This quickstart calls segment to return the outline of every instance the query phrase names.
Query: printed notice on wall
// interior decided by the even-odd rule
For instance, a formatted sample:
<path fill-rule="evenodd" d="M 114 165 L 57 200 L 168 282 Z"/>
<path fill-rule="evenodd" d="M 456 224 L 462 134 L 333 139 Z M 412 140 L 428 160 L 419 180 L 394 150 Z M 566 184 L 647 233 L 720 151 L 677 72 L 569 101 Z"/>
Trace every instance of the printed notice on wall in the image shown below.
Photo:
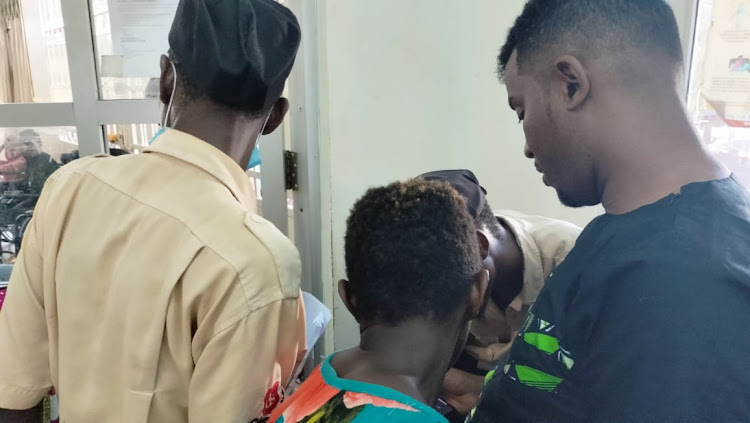
<path fill-rule="evenodd" d="M 109 8 L 114 55 L 122 57 L 121 68 L 121 77 L 159 77 L 160 72 L 159 63 L 160 56 L 168 52 L 168 35 L 177 7 L 179 0 L 108 0 Z"/>
<path fill-rule="evenodd" d="M 704 97 L 730 127 L 750 127 L 750 14 L 750 1 L 744 0 L 713 1 L 712 23 L 707 42 L 701 91 Z"/>

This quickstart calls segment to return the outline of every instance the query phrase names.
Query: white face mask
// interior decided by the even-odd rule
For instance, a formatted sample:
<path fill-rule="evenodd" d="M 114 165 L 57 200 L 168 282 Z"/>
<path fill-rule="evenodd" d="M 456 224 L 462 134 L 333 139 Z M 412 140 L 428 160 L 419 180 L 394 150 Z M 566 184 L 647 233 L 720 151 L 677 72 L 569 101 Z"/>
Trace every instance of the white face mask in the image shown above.
<path fill-rule="evenodd" d="M 171 65 L 173 70 L 173 88 L 167 108 L 166 112 L 163 116 L 163 119 L 161 123 L 162 128 L 167 128 L 171 127 L 170 124 L 173 125 L 177 122 L 169 122 L 171 112 L 177 84 L 177 80 L 178 76 L 175 64 L 170 60 Z"/>

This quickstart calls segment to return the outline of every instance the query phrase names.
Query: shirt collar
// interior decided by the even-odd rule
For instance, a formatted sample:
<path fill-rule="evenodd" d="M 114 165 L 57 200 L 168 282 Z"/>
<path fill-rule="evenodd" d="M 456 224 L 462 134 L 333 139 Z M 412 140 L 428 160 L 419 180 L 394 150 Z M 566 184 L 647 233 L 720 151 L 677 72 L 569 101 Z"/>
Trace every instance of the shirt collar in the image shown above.
<path fill-rule="evenodd" d="M 501 215 L 495 215 L 504 222 L 513 234 L 518 242 L 523 258 L 524 274 L 523 286 L 520 295 L 511 303 L 511 307 L 514 303 L 519 307 L 524 304 L 532 304 L 536 299 L 543 287 L 546 280 L 543 268 L 540 251 L 532 237 L 529 234 L 529 229 L 525 223 L 509 216 Z"/>
<path fill-rule="evenodd" d="M 154 137 L 149 148 L 144 151 L 145 154 L 154 153 L 166 155 L 195 166 L 217 179 L 228 188 L 234 197 L 248 210 L 255 213 L 257 206 L 257 201 L 253 186 L 248 177 L 238 164 L 217 148 L 189 134 L 173 129 L 163 129 Z"/>

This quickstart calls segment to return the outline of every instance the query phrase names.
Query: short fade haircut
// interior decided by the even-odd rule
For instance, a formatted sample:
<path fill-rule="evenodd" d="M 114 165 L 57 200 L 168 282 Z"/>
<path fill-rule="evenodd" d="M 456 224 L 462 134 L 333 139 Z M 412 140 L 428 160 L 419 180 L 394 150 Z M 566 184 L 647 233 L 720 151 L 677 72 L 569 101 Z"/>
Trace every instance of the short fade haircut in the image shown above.
<path fill-rule="evenodd" d="M 671 7 L 663 0 L 529 0 L 510 30 L 498 58 L 498 75 L 504 80 L 507 66 L 513 52 L 516 51 L 519 71 L 532 60 L 557 47 L 563 47 L 559 54 L 571 54 L 579 57 L 604 55 L 613 52 L 627 56 L 635 50 L 650 56 L 664 58 L 671 63 L 675 72 L 683 67 L 683 56 L 677 23 Z"/>
<path fill-rule="evenodd" d="M 483 229 L 481 228 L 486 227 L 495 238 L 500 241 L 504 241 L 504 236 L 501 224 L 498 220 L 491 208 L 488 202 L 486 202 L 484 207 L 476 220 L 476 222 L 478 229 Z"/>
<path fill-rule="evenodd" d="M 357 300 L 355 317 L 359 323 L 396 325 L 413 318 L 422 317 L 444 322 L 468 296 L 476 274 L 481 271 L 480 254 L 474 221 L 468 214 L 465 199 L 447 183 L 416 178 L 368 190 L 354 205 L 348 218 L 345 239 L 345 258 L 351 293 Z"/>

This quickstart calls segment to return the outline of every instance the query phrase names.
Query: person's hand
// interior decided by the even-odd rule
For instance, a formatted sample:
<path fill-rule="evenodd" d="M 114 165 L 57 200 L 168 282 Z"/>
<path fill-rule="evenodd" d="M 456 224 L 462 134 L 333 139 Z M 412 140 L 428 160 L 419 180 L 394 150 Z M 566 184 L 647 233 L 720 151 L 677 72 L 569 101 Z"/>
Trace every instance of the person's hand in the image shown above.
<path fill-rule="evenodd" d="M 443 385 L 441 396 L 453 408 L 460 413 L 466 414 L 470 412 L 476 405 L 483 387 L 484 377 L 475 375 L 456 369 L 450 369 L 446 375 Z"/>

